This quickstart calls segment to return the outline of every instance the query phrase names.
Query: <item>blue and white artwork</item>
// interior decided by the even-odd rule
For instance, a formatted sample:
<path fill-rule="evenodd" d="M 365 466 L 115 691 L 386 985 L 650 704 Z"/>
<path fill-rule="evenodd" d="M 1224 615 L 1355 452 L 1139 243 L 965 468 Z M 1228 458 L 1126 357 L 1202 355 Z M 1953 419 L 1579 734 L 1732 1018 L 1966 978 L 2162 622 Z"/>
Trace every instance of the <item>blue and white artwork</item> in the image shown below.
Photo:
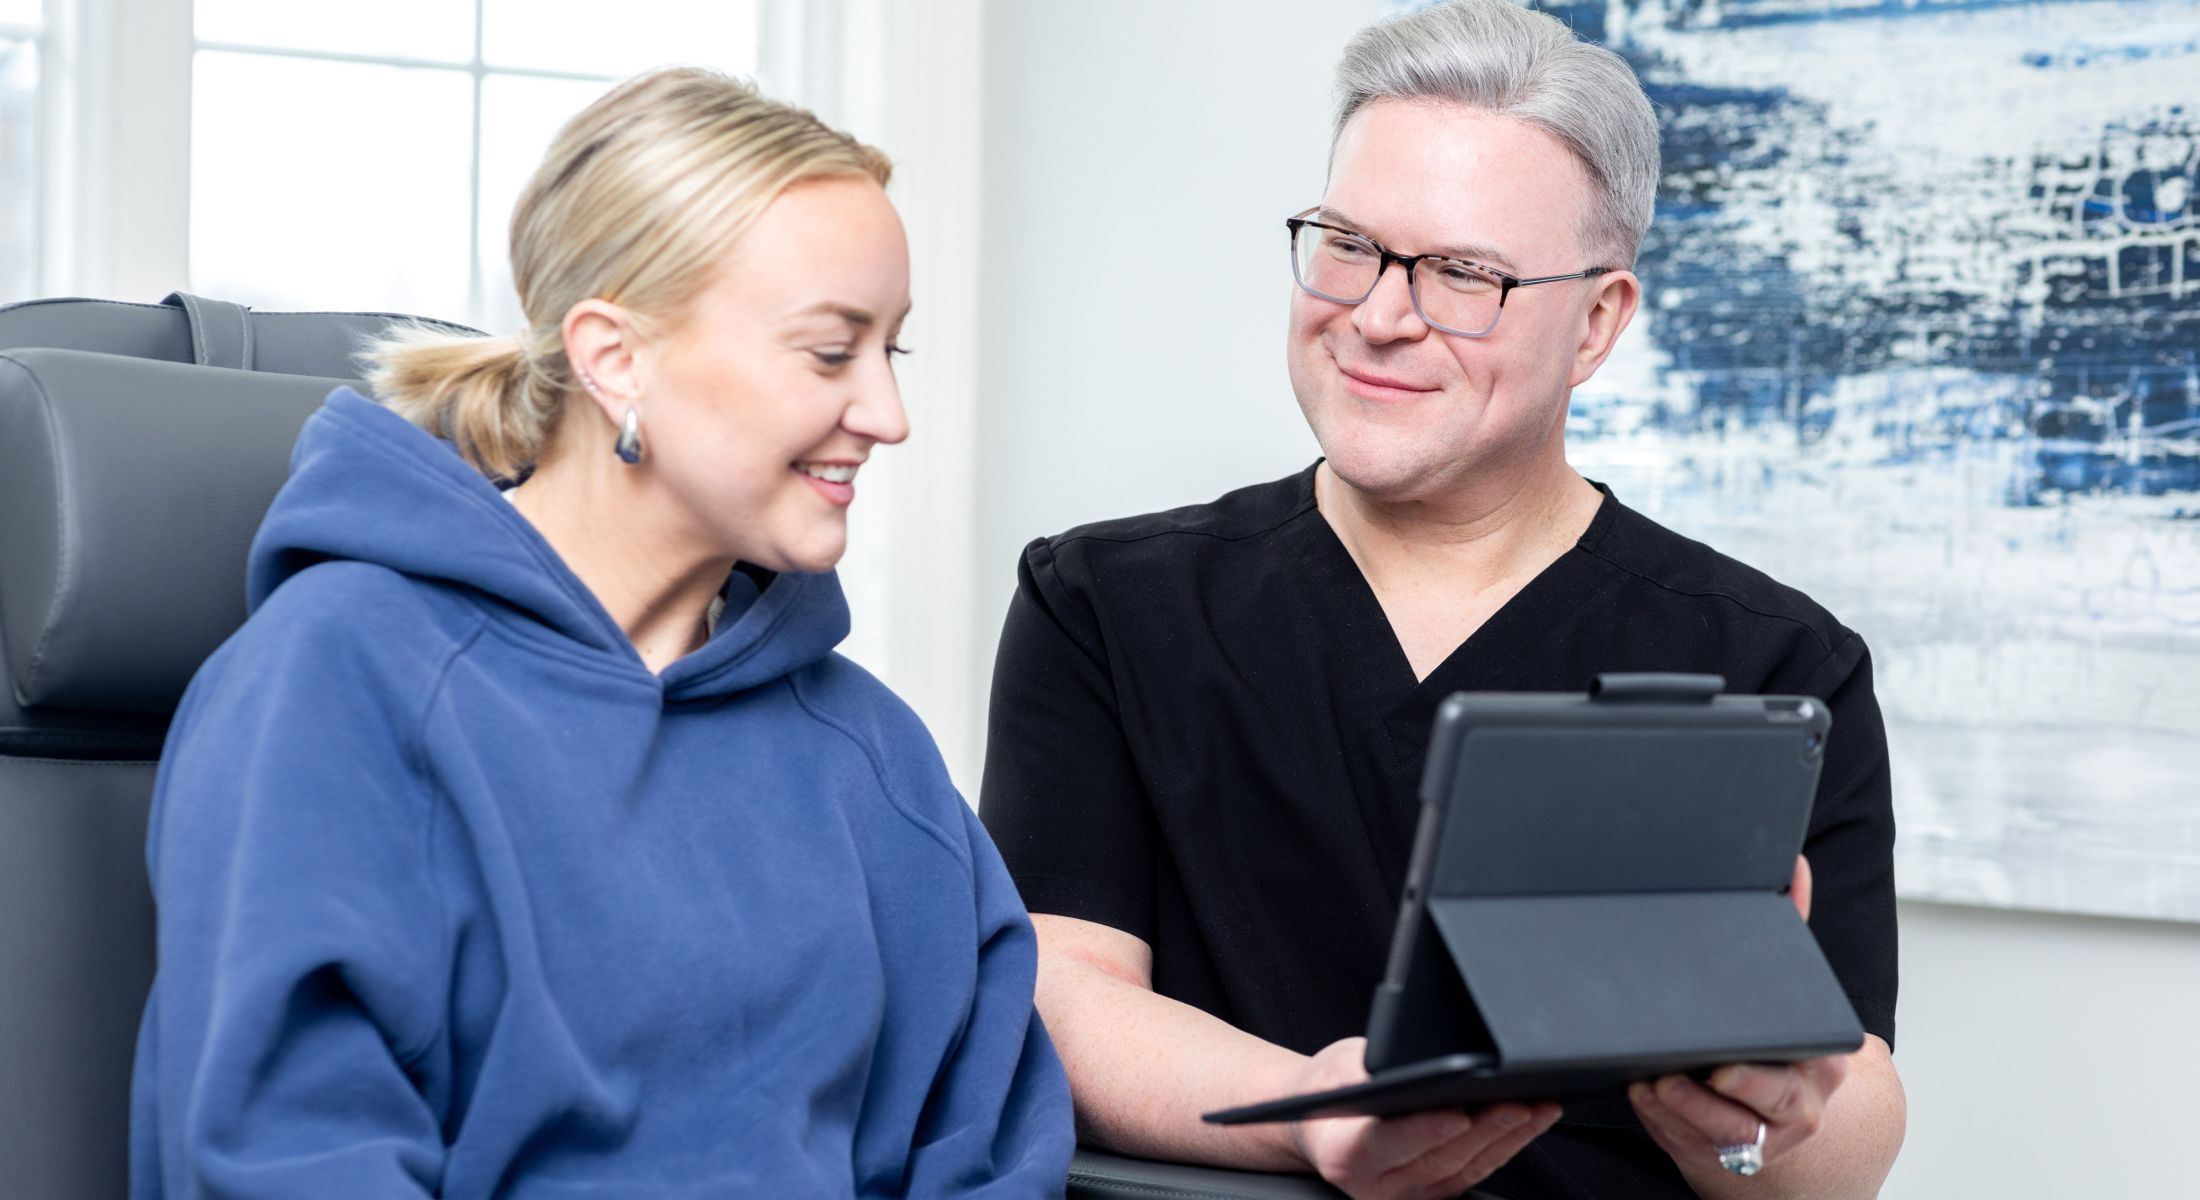
<path fill-rule="evenodd" d="M 1871 644 L 1893 753 L 1900 890 L 1911 898 L 2200 921 L 2200 202 L 2200 3 L 2169 0 L 1601 0 L 1541 6 L 1628 57 L 1660 109 L 1665 170 L 1657 217 L 1638 265 L 1646 303 L 1622 350 L 1576 398 L 1568 435 L 1576 466 L 1645 512 L 1814 595 Z"/>

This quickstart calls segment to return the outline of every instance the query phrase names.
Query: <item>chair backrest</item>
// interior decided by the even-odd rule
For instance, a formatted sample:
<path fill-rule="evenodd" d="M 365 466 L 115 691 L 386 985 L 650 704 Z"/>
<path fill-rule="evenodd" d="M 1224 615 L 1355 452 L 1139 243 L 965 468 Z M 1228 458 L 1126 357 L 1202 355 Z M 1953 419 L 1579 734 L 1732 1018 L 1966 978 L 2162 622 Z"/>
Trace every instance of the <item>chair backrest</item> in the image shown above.
<path fill-rule="evenodd" d="M 154 969 L 154 911 L 146 877 L 144 837 L 154 773 L 170 715 L 197 665 L 244 620 L 244 554 L 286 471 L 298 429 L 335 385 L 354 381 L 359 344 L 400 318 L 382 314 L 268 314 L 179 295 L 161 306 L 48 300 L 0 308 L 0 677 L 0 941 L 0 1195 L 56 1200 L 117 1200 L 127 1193 L 129 1085 L 137 1025 Z"/>

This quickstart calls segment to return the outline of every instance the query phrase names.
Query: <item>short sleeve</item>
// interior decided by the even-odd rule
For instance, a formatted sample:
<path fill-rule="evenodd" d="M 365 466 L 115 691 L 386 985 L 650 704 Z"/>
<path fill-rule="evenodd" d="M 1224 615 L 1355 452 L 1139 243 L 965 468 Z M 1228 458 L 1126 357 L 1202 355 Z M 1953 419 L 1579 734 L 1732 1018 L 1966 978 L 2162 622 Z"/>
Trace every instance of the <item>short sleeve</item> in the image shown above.
<path fill-rule="evenodd" d="M 1089 594 L 1067 579 L 1050 543 L 1043 539 L 1026 548 L 997 654 L 989 714 L 989 735 L 978 810 L 1030 912 L 1095 921 L 1152 942 L 1154 857 L 1159 846 L 1150 808 L 1123 731 L 1104 641 Z"/>
<path fill-rule="evenodd" d="M 1814 876 L 1811 927 L 1866 1030 L 1893 1045 L 1898 974 L 1898 937 L 1892 854 L 1895 833 L 1887 742 L 1883 722 L 1873 691 L 1870 655 L 1861 638 L 1851 633 L 1817 669 L 1803 690 L 1827 702 L 1833 718 L 1805 849 Z"/>

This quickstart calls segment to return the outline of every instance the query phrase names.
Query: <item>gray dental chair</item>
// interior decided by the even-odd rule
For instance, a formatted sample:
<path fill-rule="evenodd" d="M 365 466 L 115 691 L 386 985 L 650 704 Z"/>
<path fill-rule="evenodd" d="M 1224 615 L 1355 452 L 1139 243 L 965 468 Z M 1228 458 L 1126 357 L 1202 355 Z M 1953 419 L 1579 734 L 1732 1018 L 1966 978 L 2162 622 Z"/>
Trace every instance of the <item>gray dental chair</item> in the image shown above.
<path fill-rule="evenodd" d="M 153 913 L 143 857 L 147 805 L 168 719 L 193 671 L 244 619 L 244 556 L 254 530 L 285 475 L 295 434 L 332 387 L 352 380 L 359 344 L 397 319 L 383 314 L 262 313 L 180 294 L 159 305 L 52 299 L 0 308 L 0 664 L 7 686 L 0 688 L 0 1195 L 28 1200 L 116 1200 L 126 1194 L 128 1089 L 137 1024 L 154 966 Z"/>
<path fill-rule="evenodd" d="M 173 709 L 196 668 L 244 619 L 245 551 L 283 479 L 298 430 L 335 385 L 357 382 L 353 353 L 400 317 L 371 313 L 268 313 L 177 293 L 159 305 L 57 299 L 0 307 L 0 983 L 0 1197 L 24 1200 L 118 1200 L 127 1194 L 129 1086 L 138 1021 L 154 970 L 154 915 L 145 869 L 146 818 L 157 761 Z M 1069 1196 L 1196 1200 L 1319 1200 L 1340 1195 L 1312 1179 L 1210 1170 L 1082 1152 L 1068 1180 Z"/>

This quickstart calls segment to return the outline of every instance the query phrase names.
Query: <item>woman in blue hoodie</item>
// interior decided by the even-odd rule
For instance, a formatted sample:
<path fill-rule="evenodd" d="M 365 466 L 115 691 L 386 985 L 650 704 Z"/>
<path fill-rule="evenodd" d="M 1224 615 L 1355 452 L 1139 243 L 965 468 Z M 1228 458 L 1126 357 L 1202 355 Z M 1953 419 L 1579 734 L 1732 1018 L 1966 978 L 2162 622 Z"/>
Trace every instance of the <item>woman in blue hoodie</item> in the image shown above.
<path fill-rule="evenodd" d="M 251 554 L 248 622 L 198 674 L 175 722 L 156 792 L 149 858 L 160 915 L 159 976 L 142 1025 L 133 1097 L 135 1197 L 1036 1197 L 1060 1192 L 1073 1139 L 1066 1083 L 1032 1008 L 1034 938 L 1013 888 L 915 716 L 874 679 L 833 652 L 849 621 L 834 575 L 859 466 L 907 432 L 889 360 L 907 307 L 907 250 L 879 153 L 722 75 L 674 69 L 630 80 L 567 125 L 517 205 L 511 259 L 529 328 L 511 339 L 400 338 L 373 351 L 376 401 L 341 389 L 311 421 Z"/>

